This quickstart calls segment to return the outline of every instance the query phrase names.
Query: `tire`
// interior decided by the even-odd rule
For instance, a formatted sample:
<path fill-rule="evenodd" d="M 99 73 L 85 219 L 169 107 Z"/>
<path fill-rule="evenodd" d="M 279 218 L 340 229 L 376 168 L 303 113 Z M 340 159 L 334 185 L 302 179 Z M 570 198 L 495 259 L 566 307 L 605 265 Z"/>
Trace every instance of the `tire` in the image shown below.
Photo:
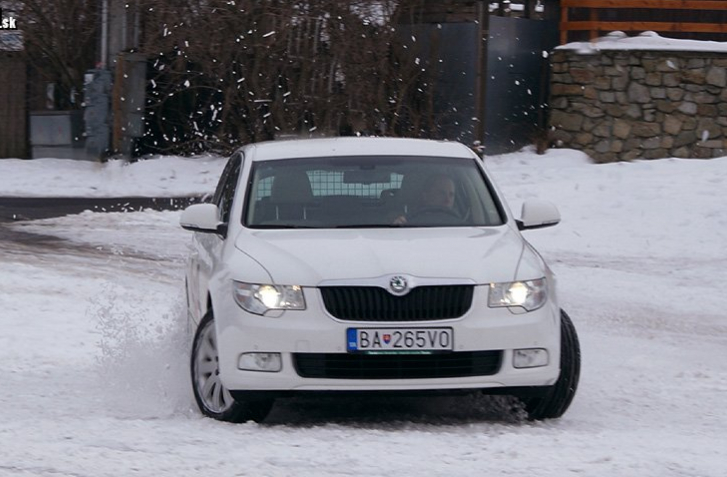
<path fill-rule="evenodd" d="M 521 399 L 530 420 L 538 420 L 558 418 L 562 416 L 569 407 L 575 395 L 579 381 L 581 360 L 579 342 L 575 328 L 571 320 L 565 311 L 561 310 L 561 329 L 560 374 L 558 379 L 542 397 Z"/>
<path fill-rule="evenodd" d="M 213 315 L 210 309 L 201 321 L 194 336 L 190 365 L 193 392 L 198 406 L 203 415 L 222 421 L 237 423 L 251 421 L 260 422 L 266 418 L 273 404 L 272 400 L 248 401 L 233 398 L 229 390 L 225 388 L 219 377 L 219 371 L 217 341 Z"/>

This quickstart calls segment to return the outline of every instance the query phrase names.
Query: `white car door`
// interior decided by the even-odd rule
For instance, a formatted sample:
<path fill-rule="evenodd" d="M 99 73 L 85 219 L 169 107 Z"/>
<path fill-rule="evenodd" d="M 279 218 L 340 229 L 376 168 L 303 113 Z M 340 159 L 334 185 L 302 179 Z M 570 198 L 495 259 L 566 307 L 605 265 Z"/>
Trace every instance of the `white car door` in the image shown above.
<path fill-rule="evenodd" d="M 194 238 L 194 251 L 190 260 L 189 272 L 190 294 L 189 298 L 190 308 L 195 311 L 194 316 L 197 324 L 207 311 L 208 303 L 208 294 L 210 278 L 222 257 L 223 246 L 228 234 L 203 233 L 197 232 Z M 212 201 L 218 207 L 219 221 L 226 226 L 231 219 L 230 215 L 241 170 L 243 157 L 241 153 L 237 152 L 231 157 L 222 173 L 214 195 Z"/>

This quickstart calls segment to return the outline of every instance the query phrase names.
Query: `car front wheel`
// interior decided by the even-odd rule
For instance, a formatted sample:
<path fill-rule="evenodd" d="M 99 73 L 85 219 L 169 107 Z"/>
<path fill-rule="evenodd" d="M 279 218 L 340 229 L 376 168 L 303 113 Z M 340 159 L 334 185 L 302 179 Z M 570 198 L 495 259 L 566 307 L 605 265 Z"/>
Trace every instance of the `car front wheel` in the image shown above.
<path fill-rule="evenodd" d="M 259 422 L 265 419 L 272 406 L 272 401 L 253 401 L 235 400 L 228 389 L 223 384 L 219 375 L 219 359 L 216 334 L 213 315 L 210 309 L 201 321 L 194 337 L 191 359 L 191 373 L 193 392 L 200 411 L 206 416 L 222 421 L 239 423 L 251 420 Z"/>
<path fill-rule="evenodd" d="M 522 398 L 529 419 L 534 420 L 557 418 L 561 417 L 569 407 L 575 395 L 578 384 L 580 372 L 580 351 L 579 342 L 575 327 L 566 312 L 561 309 L 561 349 L 560 356 L 561 368 L 558 380 L 548 390 L 544 396 L 533 398 Z"/>

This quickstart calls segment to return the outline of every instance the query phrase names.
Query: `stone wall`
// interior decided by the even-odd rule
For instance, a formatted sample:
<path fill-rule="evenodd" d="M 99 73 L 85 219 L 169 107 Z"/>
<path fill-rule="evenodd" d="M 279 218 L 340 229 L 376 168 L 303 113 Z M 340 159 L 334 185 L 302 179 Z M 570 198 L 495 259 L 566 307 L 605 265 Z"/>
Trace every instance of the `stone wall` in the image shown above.
<path fill-rule="evenodd" d="M 727 53 L 714 52 L 614 50 L 591 50 L 587 52 L 558 49 L 551 55 L 552 73 L 550 107 L 550 141 L 560 146 L 582 150 L 598 162 L 674 157 L 685 158 L 708 158 L 727 155 Z"/>

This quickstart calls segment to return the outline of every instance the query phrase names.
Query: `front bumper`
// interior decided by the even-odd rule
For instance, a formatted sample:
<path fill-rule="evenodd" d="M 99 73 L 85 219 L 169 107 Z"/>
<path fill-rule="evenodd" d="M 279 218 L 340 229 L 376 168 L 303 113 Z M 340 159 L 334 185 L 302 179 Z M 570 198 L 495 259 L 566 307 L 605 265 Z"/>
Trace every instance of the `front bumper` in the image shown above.
<path fill-rule="evenodd" d="M 458 319 L 418 322 L 358 322 L 337 320 L 327 312 L 317 289 L 309 288 L 304 289 L 307 310 L 279 312 L 275 317 L 249 314 L 235 305 L 231 293 L 221 296 L 214 304 L 215 323 L 217 328 L 220 375 L 225 386 L 232 391 L 268 391 L 277 393 L 315 391 L 436 391 L 481 389 L 495 391 L 501 388 L 539 387 L 552 385 L 559 375 L 560 337 L 559 309 L 551 299 L 544 307 L 532 312 L 516 314 L 505 308 L 488 308 L 486 287 L 476 287 L 471 308 L 465 315 Z M 296 369 L 295 355 L 299 353 L 308 355 L 312 353 L 346 355 L 346 330 L 354 327 L 452 327 L 454 334 L 454 353 L 501 351 L 501 360 L 497 370 L 487 375 L 444 377 L 426 377 L 426 372 L 413 378 L 361 379 L 334 379 L 322 377 L 301 377 Z M 249 352 L 281 353 L 282 369 L 278 372 L 249 371 L 238 369 L 239 355 Z M 549 359 L 547 365 L 530 368 L 514 368 L 513 356 L 516 349 L 546 349 Z"/>

